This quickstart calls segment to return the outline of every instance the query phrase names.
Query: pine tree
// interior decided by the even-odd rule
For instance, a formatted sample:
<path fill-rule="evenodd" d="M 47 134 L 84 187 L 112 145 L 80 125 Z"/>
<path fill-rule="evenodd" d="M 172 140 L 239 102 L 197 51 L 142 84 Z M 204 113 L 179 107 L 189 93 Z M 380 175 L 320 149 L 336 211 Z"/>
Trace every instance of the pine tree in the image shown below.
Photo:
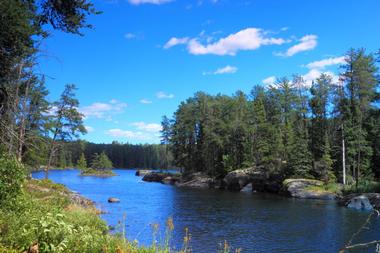
<path fill-rule="evenodd" d="M 81 152 L 81 155 L 78 161 L 77 162 L 77 168 L 81 169 L 84 170 L 82 169 L 87 169 L 87 163 L 86 159 L 83 152 L 82 154 Z"/>
<path fill-rule="evenodd" d="M 356 50 L 352 49 L 347 53 L 347 64 L 343 66 L 344 73 L 342 75 L 343 79 L 346 84 L 346 93 L 349 110 L 345 111 L 344 119 L 345 133 L 347 144 L 347 163 L 356 180 L 357 185 L 361 176 L 367 177 L 371 177 L 370 162 L 373 151 L 368 140 L 368 132 L 365 126 L 365 122 L 367 119 L 374 100 L 376 96 L 377 81 L 376 76 L 378 70 L 375 63 L 375 57 L 371 54 L 366 54 L 364 49 L 360 49 Z"/>

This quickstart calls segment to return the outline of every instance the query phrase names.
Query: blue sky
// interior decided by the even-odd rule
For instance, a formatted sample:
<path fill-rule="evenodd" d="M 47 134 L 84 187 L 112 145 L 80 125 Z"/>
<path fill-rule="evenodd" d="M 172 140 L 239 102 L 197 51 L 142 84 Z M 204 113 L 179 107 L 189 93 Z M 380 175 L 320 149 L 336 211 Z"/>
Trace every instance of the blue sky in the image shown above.
<path fill-rule="evenodd" d="M 158 143 L 161 117 L 165 115 L 171 116 L 181 102 L 199 90 L 212 94 L 233 94 L 237 89 L 248 93 L 254 84 L 270 85 L 274 77 L 290 76 L 294 74 L 303 75 L 307 85 L 323 71 L 335 76 L 344 53 L 350 48 L 365 47 L 369 52 L 380 49 L 380 0 L 196 0 L 192 1 L 172 0 L 94 0 L 95 7 L 104 13 L 88 18 L 94 29 L 84 31 L 83 37 L 53 31 L 51 37 L 43 42 L 39 70 L 47 76 L 46 82 L 50 91 L 49 100 L 56 100 L 66 83 L 74 83 L 78 86 L 77 96 L 81 103 L 80 110 L 86 115 L 85 124 L 89 133 L 82 138 L 97 143 L 108 143 L 114 140 L 125 143 Z"/>

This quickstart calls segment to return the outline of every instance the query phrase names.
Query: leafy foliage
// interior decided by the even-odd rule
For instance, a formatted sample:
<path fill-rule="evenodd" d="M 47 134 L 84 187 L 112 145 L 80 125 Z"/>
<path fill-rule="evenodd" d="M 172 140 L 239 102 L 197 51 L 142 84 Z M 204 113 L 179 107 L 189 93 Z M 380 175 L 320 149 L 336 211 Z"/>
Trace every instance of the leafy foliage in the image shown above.
<path fill-rule="evenodd" d="M 13 201 L 20 194 L 21 190 L 22 184 L 25 178 L 25 172 L 24 168 L 15 158 L 11 158 L 1 153 L 0 158 L 0 206 L 8 204 L 8 202 Z"/>

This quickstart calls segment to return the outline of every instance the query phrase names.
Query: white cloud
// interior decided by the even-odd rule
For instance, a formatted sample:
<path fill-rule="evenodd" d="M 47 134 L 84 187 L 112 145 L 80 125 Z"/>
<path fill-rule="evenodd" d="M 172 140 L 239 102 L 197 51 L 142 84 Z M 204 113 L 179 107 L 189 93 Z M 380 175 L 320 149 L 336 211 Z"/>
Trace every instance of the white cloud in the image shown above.
<path fill-rule="evenodd" d="M 275 83 L 276 79 L 276 78 L 275 76 L 272 76 L 268 77 L 262 80 L 262 82 L 266 85 L 273 85 Z"/>
<path fill-rule="evenodd" d="M 335 73 L 328 71 L 321 71 L 318 69 L 311 69 L 309 72 L 302 76 L 306 87 L 311 87 L 313 81 L 320 77 L 321 74 L 325 74 L 330 76 L 331 77 L 333 82 L 336 83 L 338 82 L 339 78 Z"/>
<path fill-rule="evenodd" d="M 133 131 L 118 129 L 111 129 L 107 131 L 106 134 L 111 136 L 114 137 L 121 138 L 125 138 L 137 140 L 144 141 L 152 140 L 152 136 L 139 131 Z"/>
<path fill-rule="evenodd" d="M 153 4 L 158 5 L 171 2 L 174 0 L 128 0 L 129 3 L 134 5 L 147 4 Z"/>
<path fill-rule="evenodd" d="M 230 35 L 215 42 L 204 45 L 201 43 L 199 38 L 194 38 L 188 41 L 188 49 L 189 53 L 196 55 L 214 54 L 215 55 L 229 55 L 233 56 L 237 54 L 238 51 L 245 50 L 255 50 L 264 45 L 281 45 L 287 42 L 287 41 L 281 38 L 277 38 L 267 37 L 267 32 L 261 29 L 257 28 L 248 28 L 235 33 Z"/>
<path fill-rule="evenodd" d="M 188 43 L 189 39 L 188 37 L 180 38 L 172 37 L 164 46 L 163 48 L 166 49 L 168 49 L 172 47 L 177 45 L 186 44 Z"/>
<path fill-rule="evenodd" d="M 301 76 L 303 82 L 302 82 L 301 86 L 303 86 L 307 88 L 311 87 L 313 82 L 323 74 L 329 75 L 332 79 L 333 84 L 334 83 L 338 83 L 339 77 L 334 73 L 330 71 L 322 71 L 319 69 L 310 69 L 306 74 L 302 75 Z M 261 81 L 268 87 L 272 87 L 276 88 L 277 86 L 276 82 L 277 78 L 275 76 L 271 76 Z M 294 85 L 291 80 L 290 84 Z"/>
<path fill-rule="evenodd" d="M 126 33 L 125 36 L 126 39 L 134 39 L 138 36 L 136 34 L 132 33 Z"/>
<path fill-rule="evenodd" d="M 315 35 L 308 35 L 304 36 L 298 41 L 301 42 L 291 47 L 284 53 L 279 53 L 278 55 L 282 56 L 286 56 L 289 57 L 301 52 L 306 51 L 308 51 L 314 49 L 317 45 L 317 36 Z"/>
<path fill-rule="evenodd" d="M 137 129 L 142 130 L 149 132 L 160 132 L 162 128 L 160 124 L 154 123 L 136 122 L 135 122 L 131 124 L 137 128 Z"/>
<path fill-rule="evenodd" d="M 80 112 L 85 115 L 86 118 L 92 117 L 99 118 L 103 118 L 109 121 L 111 120 L 110 115 L 111 114 L 115 114 L 122 113 L 127 106 L 127 104 L 114 99 L 113 99 L 108 103 L 96 102 L 88 106 L 83 107 L 78 109 Z"/>
<path fill-rule="evenodd" d="M 153 102 L 150 100 L 146 99 L 142 99 L 141 98 L 140 103 L 146 104 L 150 104 Z"/>
<path fill-rule="evenodd" d="M 234 66 L 227 65 L 227 66 L 220 68 L 217 69 L 217 70 L 210 72 L 203 72 L 203 75 L 209 75 L 214 74 L 212 75 L 227 74 L 232 74 L 237 72 L 238 68 Z"/>
<path fill-rule="evenodd" d="M 310 63 L 306 65 L 307 68 L 312 69 L 323 69 L 328 66 L 342 64 L 346 63 L 345 62 L 345 58 L 344 56 L 340 56 L 342 57 L 329 58 L 318 61 L 315 61 Z"/>
<path fill-rule="evenodd" d="M 95 130 L 93 127 L 89 126 L 85 126 L 85 128 L 88 133 L 96 131 Z"/>
<path fill-rule="evenodd" d="M 170 99 L 174 98 L 174 94 L 164 93 L 166 92 L 160 91 L 156 93 L 156 97 L 160 99 Z"/>

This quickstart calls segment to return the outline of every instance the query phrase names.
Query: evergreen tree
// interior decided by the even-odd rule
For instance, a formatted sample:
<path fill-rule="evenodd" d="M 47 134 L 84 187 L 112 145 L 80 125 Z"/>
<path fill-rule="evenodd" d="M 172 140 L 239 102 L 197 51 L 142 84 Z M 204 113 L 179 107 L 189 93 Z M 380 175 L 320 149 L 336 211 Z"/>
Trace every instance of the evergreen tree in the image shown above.
<path fill-rule="evenodd" d="M 79 137 L 79 133 L 87 133 L 83 125 L 83 115 L 77 111 L 79 104 L 78 99 L 75 99 L 75 85 L 71 84 L 67 84 L 59 100 L 53 104 L 52 109 L 55 113 L 51 116 L 47 126 L 50 131 L 51 135 L 50 147 L 49 156 L 48 162 L 46 170 L 46 177 L 52 163 L 55 154 L 57 150 L 57 145 L 59 144 L 56 140 L 64 141 Z"/>
<path fill-rule="evenodd" d="M 347 54 L 347 64 L 342 67 L 344 71 L 342 75 L 344 81 L 346 85 L 346 94 L 348 106 L 348 110 L 342 112 L 344 115 L 344 122 L 345 134 L 347 142 L 347 161 L 348 167 L 355 177 L 357 185 L 361 176 L 371 177 L 370 162 L 373 151 L 368 138 L 368 130 L 366 127 L 365 123 L 368 118 L 370 109 L 373 107 L 372 103 L 376 97 L 376 88 L 378 84 L 376 77 L 378 69 L 377 69 L 374 56 L 371 54 L 366 54 L 365 49 L 360 49 L 356 50 L 352 49 Z"/>
<path fill-rule="evenodd" d="M 105 153 L 104 150 L 100 155 L 97 153 L 95 153 L 93 158 L 92 160 L 91 167 L 94 169 L 101 170 L 108 169 L 112 169 L 113 167 L 112 163 L 108 157 Z"/>
<path fill-rule="evenodd" d="M 87 163 L 86 159 L 83 152 L 82 154 L 81 152 L 81 155 L 78 161 L 77 162 L 77 168 L 82 169 L 82 170 L 87 168 Z"/>

